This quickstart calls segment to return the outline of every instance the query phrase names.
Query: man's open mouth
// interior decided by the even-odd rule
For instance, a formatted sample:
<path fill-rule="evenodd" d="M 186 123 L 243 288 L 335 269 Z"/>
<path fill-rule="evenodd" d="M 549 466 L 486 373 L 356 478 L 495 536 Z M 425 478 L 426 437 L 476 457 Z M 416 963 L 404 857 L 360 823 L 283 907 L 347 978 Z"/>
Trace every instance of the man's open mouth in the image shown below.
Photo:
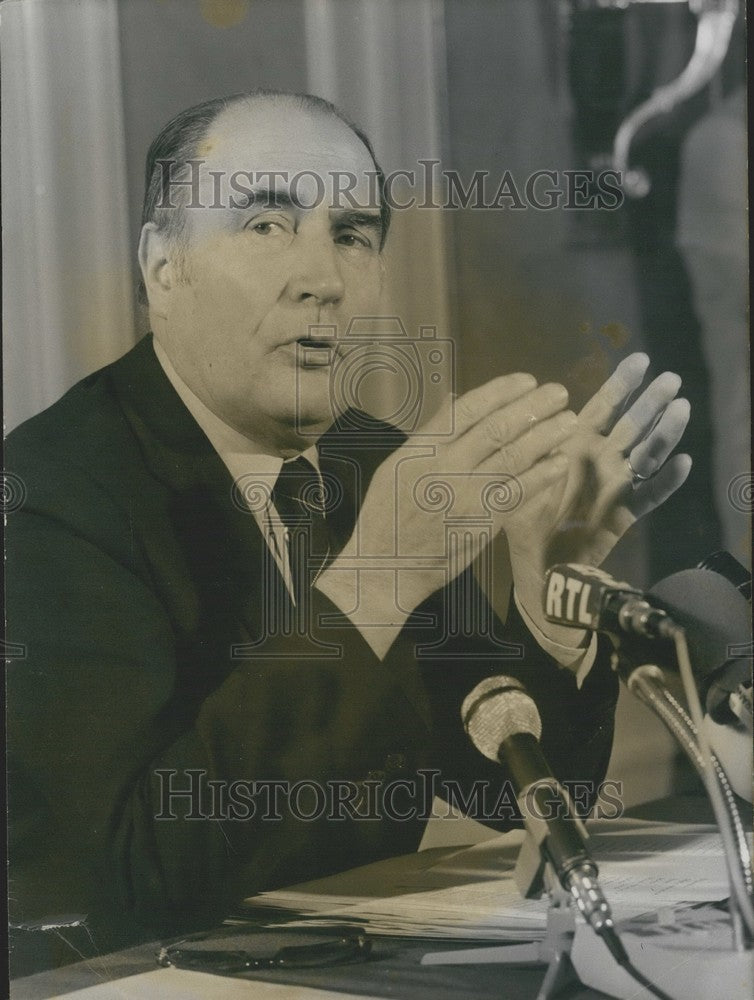
<path fill-rule="evenodd" d="M 296 342 L 304 347 L 311 347 L 319 349 L 329 349 L 335 346 L 333 340 L 318 340 L 311 338 L 299 338 Z"/>
<path fill-rule="evenodd" d="M 334 339 L 320 340 L 309 338 L 299 338 L 296 342 L 298 346 L 297 351 L 300 363 L 305 367 L 317 367 L 330 365 L 335 357 L 336 345 Z"/>

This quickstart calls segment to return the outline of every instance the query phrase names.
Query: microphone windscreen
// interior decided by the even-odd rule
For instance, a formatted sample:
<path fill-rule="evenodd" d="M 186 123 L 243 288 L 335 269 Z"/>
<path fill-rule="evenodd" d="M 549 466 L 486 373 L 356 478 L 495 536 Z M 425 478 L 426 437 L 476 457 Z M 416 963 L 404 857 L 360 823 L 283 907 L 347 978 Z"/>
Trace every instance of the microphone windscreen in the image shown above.
<path fill-rule="evenodd" d="M 541 721 L 536 705 L 517 679 L 505 676 L 493 676 L 481 681 L 463 701 L 461 712 L 464 727 L 474 745 L 483 755 L 496 762 L 501 744 L 514 734 L 529 733 L 539 740 L 541 735 Z"/>
<path fill-rule="evenodd" d="M 647 597 L 650 603 L 661 607 L 685 630 L 693 669 L 698 679 L 703 679 L 721 667 L 729 660 L 741 656 L 741 649 L 752 641 L 750 605 L 732 582 L 715 572 L 703 569 L 689 569 L 673 574 L 652 587 Z"/>
<path fill-rule="evenodd" d="M 711 570 L 721 575 L 731 582 L 744 597 L 750 603 L 752 599 L 752 576 L 748 569 L 743 565 L 728 551 L 722 550 L 711 553 L 698 564 L 698 568 Z"/>

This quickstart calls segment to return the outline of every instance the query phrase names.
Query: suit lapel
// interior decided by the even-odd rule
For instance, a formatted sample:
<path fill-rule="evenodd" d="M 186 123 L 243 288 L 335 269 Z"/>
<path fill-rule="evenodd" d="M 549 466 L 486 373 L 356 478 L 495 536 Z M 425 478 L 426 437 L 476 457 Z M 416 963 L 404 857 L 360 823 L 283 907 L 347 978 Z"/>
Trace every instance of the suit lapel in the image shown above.
<path fill-rule="evenodd" d="M 217 622 L 236 619 L 235 633 L 240 639 L 260 631 L 266 587 L 280 597 L 288 593 L 255 519 L 236 492 L 230 472 L 171 385 L 154 353 L 151 336 L 146 337 L 111 369 L 114 387 L 126 419 L 138 439 L 147 468 L 167 489 L 169 496 L 169 517 L 182 546 L 200 606 L 211 610 L 208 617 Z M 159 548 L 160 539 L 155 538 L 153 543 Z"/>

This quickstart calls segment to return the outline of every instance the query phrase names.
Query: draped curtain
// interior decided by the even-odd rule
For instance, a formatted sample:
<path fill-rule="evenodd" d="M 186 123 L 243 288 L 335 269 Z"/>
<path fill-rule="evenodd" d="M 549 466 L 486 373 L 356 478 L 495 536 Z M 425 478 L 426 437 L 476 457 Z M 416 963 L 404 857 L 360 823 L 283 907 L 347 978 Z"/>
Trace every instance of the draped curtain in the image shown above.
<path fill-rule="evenodd" d="M 120 356 L 133 342 L 133 299 L 128 226 L 117 4 L 111 0 L 7 0 L 0 10 L 3 109 L 2 132 L 4 383 L 6 431 L 50 404 L 83 375 Z"/>

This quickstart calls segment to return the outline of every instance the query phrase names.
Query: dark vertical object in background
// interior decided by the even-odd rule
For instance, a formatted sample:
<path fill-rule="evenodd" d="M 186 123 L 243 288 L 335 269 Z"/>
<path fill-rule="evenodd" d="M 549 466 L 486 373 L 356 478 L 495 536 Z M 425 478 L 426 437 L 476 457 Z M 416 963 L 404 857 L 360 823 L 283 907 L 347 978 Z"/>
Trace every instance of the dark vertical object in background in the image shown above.
<path fill-rule="evenodd" d="M 447 214 L 451 234 L 449 253 L 458 291 L 454 335 L 459 343 L 460 388 L 468 388 L 505 371 L 528 370 L 541 379 L 559 378 L 592 347 L 581 333 L 583 317 L 575 273 L 579 266 L 564 244 L 567 221 L 562 210 L 541 210 L 504 201 L 502 208 L 476 207 L 462 207 L 457 200 Z M 443 169 L 457 172 L 468 191 L 477 172 L 488 172 L 487 202 L 492 201 L 504 174 L 523 192 L 527 178 L 541 169 L 559 171 L 571 165 L 567 118 L 559 96 L 562 71 L 552 53 L 559 33 L 556 5 L 494 0 L 445 0 L 448 125 Z"/>
<path fill-rule="evenodd" d="M 628 109 L 625 97 L 626 75 L 623 38 L 624 10 L 601 10 L 577 9 L 572 12 L 568 58 L 569 78 L 574 105 L 572 131 L 575 150 L 589 163 L 598 158 L 604 160 L 621 119 Z"/>
<path fill-rule="evenodd" d="M 686 486 L 654 513 L 648 524 L 652 578 L 661 577 L 676 569 L 695 563 L 705 552 L 720 546 L 720 529 L 714 506 L 712 483 L 712 419 L 709 400 L 709 380 L 700 343 L 700 327 L 693 310 L 689 280 L 675 241 L 680 148 L 687 131 L 708 107 L 708 89 L 672 111 L 648 124 L 640 133 L 632 151 L 632 164 L 646 168 L 653 186 L 646 198 L 625 201 L 623 231 L 634 256 L 643 333 L 655 373 L 670 368 L 683 378 L 683 394 L 691 401 L 692 417 L 683 446 L 694 458 L 694 467 Z M 696 20 L 686 6 L 640 5 L 625 10 L 572 10 L 569 64 L 574 109 L 573 136 L 576 152 L 584 167 L 598 167 L 605 163 L 621 120 L 657 87 L 676 77 L 687 63 L 694 46 Z M 741 56 L 731 53 L 728 62 Z"/>

